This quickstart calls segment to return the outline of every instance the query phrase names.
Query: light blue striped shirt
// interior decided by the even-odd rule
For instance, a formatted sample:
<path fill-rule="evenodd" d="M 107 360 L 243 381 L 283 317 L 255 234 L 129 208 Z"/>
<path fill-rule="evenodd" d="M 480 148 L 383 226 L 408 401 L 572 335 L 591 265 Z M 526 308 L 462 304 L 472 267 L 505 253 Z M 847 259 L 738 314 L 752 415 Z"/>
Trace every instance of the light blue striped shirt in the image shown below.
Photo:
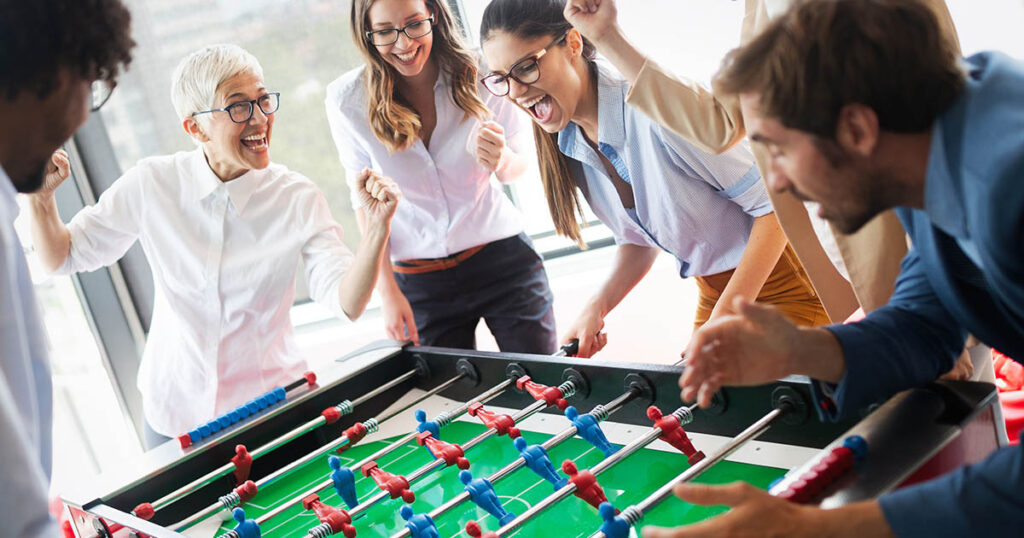
<path fill-rule="evenodd" d="M 618 244 L 626 243 L 661 248 L 677 258 L 681 277 L 717 274 L 737 267 L 745 248 L 754 218 L 774 211 L 746 140 L 719 156 L 707 153 L 660 126 L 638 111 L 624 104 L 629 84 L 605 66 L 598 64 L 598 148 L 612 164 L 622 179 L 631 184 L 635 201 L 635 212 L 625 209 L 597 153 L 586 141 L 581 128 L 572 121 L 559 134 L 559 149 L 570 159 L 570 167 L 580 188 L 595 214 L 611 229 Z"/>

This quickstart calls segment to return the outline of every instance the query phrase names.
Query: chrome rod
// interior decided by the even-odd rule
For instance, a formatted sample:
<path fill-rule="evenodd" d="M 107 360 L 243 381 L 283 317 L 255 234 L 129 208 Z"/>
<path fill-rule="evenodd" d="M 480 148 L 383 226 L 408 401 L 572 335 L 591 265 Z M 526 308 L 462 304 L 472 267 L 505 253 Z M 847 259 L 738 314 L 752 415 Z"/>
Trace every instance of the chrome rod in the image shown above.
<path fill-rule="evenodd" d="M 491 388 L 446 414 L 449 421 L 465 413 L 470 405 L 477 402 L 484 403 L 504 392 L 512 383 L 512 379 L 508 379 Z M 256 519 L 257 524 L 263 524 L 299 502 L 305 497 L 313 493 L 318 493 L 332 484 L 332 480 L 328 479 L 299 496 L 294 497 L 273 510 Z M 362 466 L 387 454 L 415 438 L 418 432 L 414 432 L 407 434 L 366 458 L 350 467 L 358 472 Z M 418 403 L 427 396 L 444 389 L 433 389 L 431 393 L 404 408 L 406 409 Z"/>
<path fill-rule="evenodd" d="M 493 484 L 496 483 L 525 465 L 526 461 L 524 457 L 520 457 L 486 478 Z M 618 410 L 627 403 L 638 396 L 638 392 L 631 390 L 602 406 L 605 416 L 610 415 Z M 432 518 L 436 518 L 454 508 L 470 498 L 470 494 L 465 491 L 427 514 Z M 570 426 L 542 443 L 541 447 L 546 451 L 574 436 L 578 430 L 575 426 Z M 404 528 L 389 538 L 403 538 L 411 535 L 409 528 Z"/>
<path fill-rule="evenodd" d="M 770 428 L 772 423 L 790 410 L 787 406 L 783 406 L 770 412 L 728 442 L 722 449 L 691 466 L 657 490 L 638 504 L 631 506 L 622 512 L 631 525 L 635 525 L 643 515 L 653 507 L 669 497 L 674 486 L 679 483 L 689 482 L 706 472 L 710 467 L 726 458 L 746 443 L 758 437 Z M 589 538 L 606 537 L 603 532 L 597 531 Z"/>
<path fill-rule="evenodd" d="M 513 520 L 496 531 L 497 536 L 503 536 L 513 531 L 554 504 L 575 492 L 576 486 L 571 482 L 565 486 L 531 507 Z M 659 427 L 652 427 L 648 432 L 623 447 L 612 455 L 607 457 L 590 469 L 591 473 L 596 476 L 657 439 L 663 433 Z M 692 412 L 696 405 L 687 409 Z"/>
<path fill-rule="evenodd" d="M 272 482 L 287 472 L 331 450 L 345 445 L 350 441 L 346 435 L 341 435 L 337 440 L 274 472 L 255 482 L 257 490 Z M 251 454 L 254 460 L 307 432 L 326 423 L 326 419 L 322 416 L 281 436 L 262 446 Z M 351 402 L 347 400 L 338 405 L 345 407 L 349 414 L 356 407 L 411 378 L 419 372 L 414 369 Z M 175 530 L 181 531 L 214 514 L 222 509 L 229 510 L 241 503 L 234 504 L 224 501 L 226 496 L 175 525 Z M 441 392 L 465 376 L 460 374 L 435 387 L 414 401 L 390 413 L 374 419 L 382 422 L 406 410 L 427 398 Z M 315 423 L 320 423 L 313 427 L 308 427 Z"/>
<path fill-rule="evenodd" d="M 391 496 L 387 491 L 382 491 L 348 511 L 349 516 L 353 519 L 376 504 Z M 443 459 L 437 458 L 430 463 L 418 469 L 405 478 L 410 485 L 430 472 L 446 464 Z M 544 400 L 538 400 L 529 406 L 516 413 L 512 418 L 516 422 L 526 419 L 548 406 Z M 497 433 L 496 428 L 490 428 L 462 445 L 464 452 Z M 570 380 L 558 386 L 567 397 L 575 393 L 575 386 Z M 307 537 L 316 535 L 307 534 Z"/>
<path fill-rule="evenodd" d="M 151 503 L 154 511 L 158 511 L 189 493 L 204 486 L 229 473 L 235 468 L 234 463 L 229 462 L 214 470 Z M 322 415 L 258 448 L 250 454 L 254 460 L 305 433 L 327 422 Z M 407 380 L 417 374 L 417 370 L 413 369 L 403 375 L 359 398 L 350 405 L 353 407 Z"/>

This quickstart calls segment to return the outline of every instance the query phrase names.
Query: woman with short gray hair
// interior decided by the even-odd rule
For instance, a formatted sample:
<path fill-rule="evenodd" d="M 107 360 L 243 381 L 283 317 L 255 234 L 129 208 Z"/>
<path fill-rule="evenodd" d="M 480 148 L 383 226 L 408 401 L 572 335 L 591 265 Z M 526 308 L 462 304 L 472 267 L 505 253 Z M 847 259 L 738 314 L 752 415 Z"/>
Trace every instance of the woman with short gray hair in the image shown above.
<path fill-rule="evenodd" d="M 95 205 L 83 209 L 65 227 L 55 205 L 53 191 L 70 173 L 66 154 L 56 153 L 43 189 L 32 196 L 32 232 L 43 265 L 60 274 L 90 271 L 116 262 L 138 240 L 153 270 L 155 292 L 152 324 L 137 378 L 146 414 L 148 446 L 191 429 L 305 372 L 307 367 L 294 342 L 289 313 L 294 298 L 297 261 L 303 260 L 311 296 L 338 316 L 354 320 L 362 314 L 369 299 L 400 194 L 392 180 L 364 171 L 355 181 L 369 219 L 356 255 L 342 243 L 342 229 L 332 217 L 323 194 L 308 178 L 270 161 L 269 147 L 281 95 L 266 89 L 259 61 L 235 45 L 213 45 L 187 55 L 175 71 L 171 97 L 185 132 L 198 144 L 196 150 L 144 159 L 110 186 Z"/>

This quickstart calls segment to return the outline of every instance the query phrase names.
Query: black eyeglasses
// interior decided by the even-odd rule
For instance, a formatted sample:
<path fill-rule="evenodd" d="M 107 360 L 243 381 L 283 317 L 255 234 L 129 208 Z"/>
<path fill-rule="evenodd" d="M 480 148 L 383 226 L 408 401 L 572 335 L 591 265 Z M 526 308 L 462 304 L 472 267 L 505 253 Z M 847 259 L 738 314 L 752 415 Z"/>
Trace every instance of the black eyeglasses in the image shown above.
<path fill-rule="evenodd" d="M 374 46 L 386 46 L 396 43 L 400 33 L 404 33 L 409 39 L 415 39 L 426 36 L 432 32 L 432 28 L 434 21 L 434 16 L 423 19 L 414 21 L 407 24 L 403 27 L 399 29 L 389 29 L 365 32 L 366 37 Z"/>
<path fill-rule="evenodd" d="M 116 81 L 111 78 L 106 70 L 101 70 L 97 79 L 92 82 L 90 90 L 90 112 L 96 112 L 108 101 L 116 86 Z"/>
<path fill-rule="evenodd" d="M 222 111 L 228 112 L 229 118 L 236 123 L 244 123 L 250 120 L 254 111 L 254 105 L 258 106 L 264 115 L 269 115 L 273 114 L 278 110 L 280 101 L 280 92 L 268 93 L 254 100 L 243 101 L 234 103 L 224 108 L 195 112 L 191 116 Z"/>
<path fill-rule="evenodd" d="M 489 92 L 496 96 L 501 97 L 508 95 L 510 91 L 509 78 L 515 80 L 521 84 L 529 85 L 537 82 L 540 78 L 539 61 L 552 47 L 564 41 L 567 36 L 567 32 L 539 51 L 517 62 L 510 67 L 508 74 L 493 72 L 480 79 Z"/>

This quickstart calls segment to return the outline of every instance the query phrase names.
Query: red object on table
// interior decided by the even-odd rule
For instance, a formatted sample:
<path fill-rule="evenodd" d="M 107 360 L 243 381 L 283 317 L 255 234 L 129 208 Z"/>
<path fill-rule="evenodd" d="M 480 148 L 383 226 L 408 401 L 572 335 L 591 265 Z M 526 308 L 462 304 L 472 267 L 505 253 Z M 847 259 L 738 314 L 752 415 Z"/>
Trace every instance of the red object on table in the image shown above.
<path fill-rule="evenodd" d="M 330 506 L 323 503 L 316 493 L 307 496 L 302 499 L 302 505 L 304 509 L 314 511 L 321 523 L 326 523 L 330 525 L 331 529 L 334 533 L 341 533 L 347 538 L 355 538 L 356 534 L 356 529 L 351 525 L 352 520 L 348 512 L 342 509 Z"/>
<path fill-rule="evenodd" d="M 654 427 L 658 428 L 663 432 L 658 438 L 668 443 L 686 455 L 691 466 L 705 458 L 705 454 L 701 451 L 696 450 L 682 426 L 678 418 L 673 415 L 664 416 L 659 408 L 655 406 L 650 406 L 647 411 L 647 415 L 650 420 L 654 421 Z"/>
<path fill-rule="evenodd" d="M 600 503 L 608 501 L 594 474 L 588 470 L 579 471 L 572 460 L 565 460 L 562 465 L 562 470 L 568 475 L 569 479 L 576 487 L 574 495 L 590 504 L 599 509 Z"/>
<path fill-rule="evenodd" d="M 435 458 L 439 458 L 444 460 L 447 466 L 455 465 L 459 468 L 465 470 L 470 467 L 470 463 L 468 459 L 464 457 L 464 451 L 460 445 L 446 442 L 433 437 L 432 433 L 428 431 L 424 431 L 417 435 L 417 443 L 424 447 L 424 444 Z"/>
<path fill-rule="evenodd" d="M 415 499 L 415 494 L 410 490 L 408 480 L 403 476 L 390 473 L 379 468 L 376 462 L 369 462 L 360 469 L 364 476 L 371 477 L 381 490 L 388 492 L 392 499 L 401 497 L 405 503 L 412 503 Z"/>
<path fill-rule="evenodd" d="M 519 390 L 526 390 L 536 400 L 543 400 L 548 406 L 555 405 L 563 412 L 568 406 L 568 402 L 564 399 L 564 395 L 561 390 L 556 387 L 552 387 L 533 382 L 529 376 L 523 376 L 516 381 L 516 385 Z"/>
<path fill-rule="evenodd" d="M 478 418 L 489 428 L 493 428 L 497 431 L 498 435 L 507 435 L 514 440 L 521 435 L 520 431 L 516 426 L 515 420 L 510 416 L 506 414 L 500 414 L 484 409 L 483 404 L 479 402 L 474 402 L 468 408 L 468 414 Z"/>

